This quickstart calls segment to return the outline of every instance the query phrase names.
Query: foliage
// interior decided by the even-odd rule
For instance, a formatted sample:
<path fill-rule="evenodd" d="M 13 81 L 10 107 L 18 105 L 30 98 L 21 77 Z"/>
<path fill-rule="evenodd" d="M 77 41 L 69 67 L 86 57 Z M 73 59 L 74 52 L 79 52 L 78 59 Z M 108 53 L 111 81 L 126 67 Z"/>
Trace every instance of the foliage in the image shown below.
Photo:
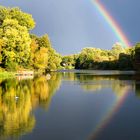
<path fill-rule="evenodd" d="M 114 44 L 111 50 L 104 50 L 97 48 L 84 48 L 78 56 L 77 54 L 77 58 L 72 60 L 70 56 L 63 57 L 62 62 L 69 65 L 71 64 L 77 69 L 93 69 L 110 70 L 132 70 L 133 68 L 133 61 L 132 59 L 133 49 L 127 48 L 123 48 L 120 43 L 115 43 L 117 44 Z M 75 62 L 72 61 L 74 60 Z"/>
<path fill-rule="evenodd" d="M 2 60 L 2 64 L 4 67 L 11 68 L 9 69 L 15 68 L 19 65 L 23 65 L 27 62 L 30 55 L 30 45 L 31 41 L 27 28 L 23 26 L 19 25 L 17 21 L 13 19 L 5 19 L 2 24 L 0 30 L 0 39 L 3 40 L 4 44 L 3 42 L 1 49 L 2 48 L 1 52 Z"/>
<path fill-rule="evenodd" d="M 39 46 L 38 42 L 36 41 L 38 40 L 32 39 L 31 48 L 30 63 L 31 66 L 35 69 L 45 69 L 47 65 L 48 61 L 48 52 L 47 54 L 48 50 L 48 49 L 44 47 Z"/>
<path fill-rule="evenodd" d="M 76 60 L 78 56 L 79 55 L 69 55 L 67 56 L 63 56 L 62 59 L 61 66 L 62 66 L 66 69 L 74 69 L 75 67 Z"/>
<path fill-rule="evenodd" d="M 33 78 L 35 79 L 18 80 L 14 78 L 2 80 L 0 80 L 0 139 L 4 139 L 6 137 L 11 137 L 16 140 L 15 136 L 19 137 L 20 136 L 31 132 L 35 126 L 35 122 L 36 122 L 34 114 L 32 112 L 33 108 L 37 108 L 40 104 L 43 108 L 48 109 L 51 102 L 51 100 L 56 91 L 60 86 L 61 82 L 61 75 L 59 74 L 52 74 L 51 80 L 47 81 L 46 75 L 42 76 Z"/>
<path fill-rule="evenodd" d="M 52 48 L 50 40 L 48 36 L 49 35 L 43 35 L 45 36 L 38 37 L 34 35 L 31 35 L 33 41 L 31 45 L 32 50 L 31 53 L 31 57 L 34 57 L 34 59 L 31 58 L 31 60 L 34 60 L 33 64 L 36 65 L 35 68 L 43 68 L 48 71 L 57 70 L 60 66 L 61 61 L 61 57 L 60 54 L 59 54 Z M 37 66 L 38 65 L 40 66 Z"/>
<path fill-rule="evenodd" d="M 2 25 L 2 23 L 3 23 L 5 19 L 12 19 L 17 21 L 20 26 L 24 26 L 29 30 L 33 29 L 35 27 L 35 23 L 34 19 L 33 19 L 31 14 L 29 14 L 25 13 L 18 8 L 16 7 L 17 8 L 12 8 L 0 7 L 0 25 Z"/>
<path fill-rule="evenodd" d="M 44 71 L 47 70 L 56 70 L 60 67 L 61 57 L 52 47 L 48 35 L 46 35 L 39 37 L 35 35 L 30 35 L 29 30 L 33 29 L 35 26 L 35 22 L 31 15 L 22 11 L 18 8 L 12 8 L 0 7 L 0 62 L 1 68 L 4 68 L 11 71 L 26 69 L 32 69 Z"/>
<path fill-rule="evenodd" d="M 137 43 L 134 49 L 133 53 L 132 57 L 133 55 L 133 61 L 134 67 L 136 70 L 140 70 L 140 43 Z"/>

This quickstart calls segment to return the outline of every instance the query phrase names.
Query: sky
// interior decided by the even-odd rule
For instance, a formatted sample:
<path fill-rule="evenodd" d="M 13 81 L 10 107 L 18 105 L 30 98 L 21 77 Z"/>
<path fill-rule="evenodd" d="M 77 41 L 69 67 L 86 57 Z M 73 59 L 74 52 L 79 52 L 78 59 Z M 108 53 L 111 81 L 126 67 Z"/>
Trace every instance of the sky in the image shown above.
<path fill-rule="evenodd" d="M 119 41 L 117 37 L 112 30 L 108 24 L 91 1 L 92 0 L 34 0 L 0 0 L 0 5 L 11 7 L 20 7 L 24 11 L 30 13 L 36 21 L 36 27 L 31 32 L 40 36 L 47 33 L 49 36 L 53 46 L 58 52 L 64 55 L 77 53 L 81 51 L 84 47 L 95 47 L 103 49 L 111 49 L 113 44 Z M 100 0 L 112 16 L 120 26 L 124 33 L 133 45 L 140 40 L 140 33 L 139 29 L 140 23 L 139 13 L 140 5 L 140 0 Z"/>

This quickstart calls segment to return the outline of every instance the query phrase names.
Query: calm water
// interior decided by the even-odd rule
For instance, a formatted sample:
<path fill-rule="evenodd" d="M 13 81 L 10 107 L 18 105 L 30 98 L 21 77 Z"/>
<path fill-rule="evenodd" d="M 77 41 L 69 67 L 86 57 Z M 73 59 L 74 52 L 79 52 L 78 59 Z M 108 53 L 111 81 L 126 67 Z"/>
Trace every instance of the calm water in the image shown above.
<path fill-rule="evenodd" d="M 0 140 L 48 140 L 140 140 L 140 77 L 132 72 L 104 71 L 80 71 L 70 72 L 62 71 L 64 72 L 51 73 L 51 79 L 47 80 L 46 76 L 31 77 L 28 79 L 24 79 L 24 77 L 18 77 L 15 79 L 1 79 L 0 82 Z"/>

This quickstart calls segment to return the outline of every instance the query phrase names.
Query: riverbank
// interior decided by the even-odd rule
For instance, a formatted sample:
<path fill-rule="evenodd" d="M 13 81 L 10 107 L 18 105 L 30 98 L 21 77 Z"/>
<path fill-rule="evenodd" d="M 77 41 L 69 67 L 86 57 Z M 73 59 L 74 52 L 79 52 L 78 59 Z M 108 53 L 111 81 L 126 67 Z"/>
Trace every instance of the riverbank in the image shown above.
<path fill-rule="evenodd" d="M 4 79 L 7 78 L 23 77 L 25 78 L 26 76 L 26 78 L 29 77 L 33 77 L 35 75 L 41 75 L 45 72 L 43 71 L 33 71 L 29 70 L 19 71 L 9 71 L 1 70 L 0 73 L 0 78 L 3 78 L 1 79 L 5 78 Z"/>
<path fill-rule="evenodd" d="M 0 71 L 0 78 L 13 78 L 19 76 L 25 76 L 34 75 L 34 72 L 32 71 L 7 71 L 4 70 Z"/>
<path fill-rule="evenodd" d="M 15 72 L 2 71 L 1 73 L 0 71 L 0 78 L 11 78 L 15 76 Z"/>

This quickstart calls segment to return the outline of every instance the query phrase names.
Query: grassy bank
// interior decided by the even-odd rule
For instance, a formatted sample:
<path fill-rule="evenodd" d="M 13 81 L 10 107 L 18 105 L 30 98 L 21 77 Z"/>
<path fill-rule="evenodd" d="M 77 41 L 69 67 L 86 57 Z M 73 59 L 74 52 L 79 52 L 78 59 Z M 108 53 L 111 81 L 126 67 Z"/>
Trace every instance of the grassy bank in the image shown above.
<path fill-rule="evenodd" d="M 15 73 L 14 72 L 2 71 L 4 72 L 0 72 L 0 78 L 11 78 L 15 76 Z"/>

